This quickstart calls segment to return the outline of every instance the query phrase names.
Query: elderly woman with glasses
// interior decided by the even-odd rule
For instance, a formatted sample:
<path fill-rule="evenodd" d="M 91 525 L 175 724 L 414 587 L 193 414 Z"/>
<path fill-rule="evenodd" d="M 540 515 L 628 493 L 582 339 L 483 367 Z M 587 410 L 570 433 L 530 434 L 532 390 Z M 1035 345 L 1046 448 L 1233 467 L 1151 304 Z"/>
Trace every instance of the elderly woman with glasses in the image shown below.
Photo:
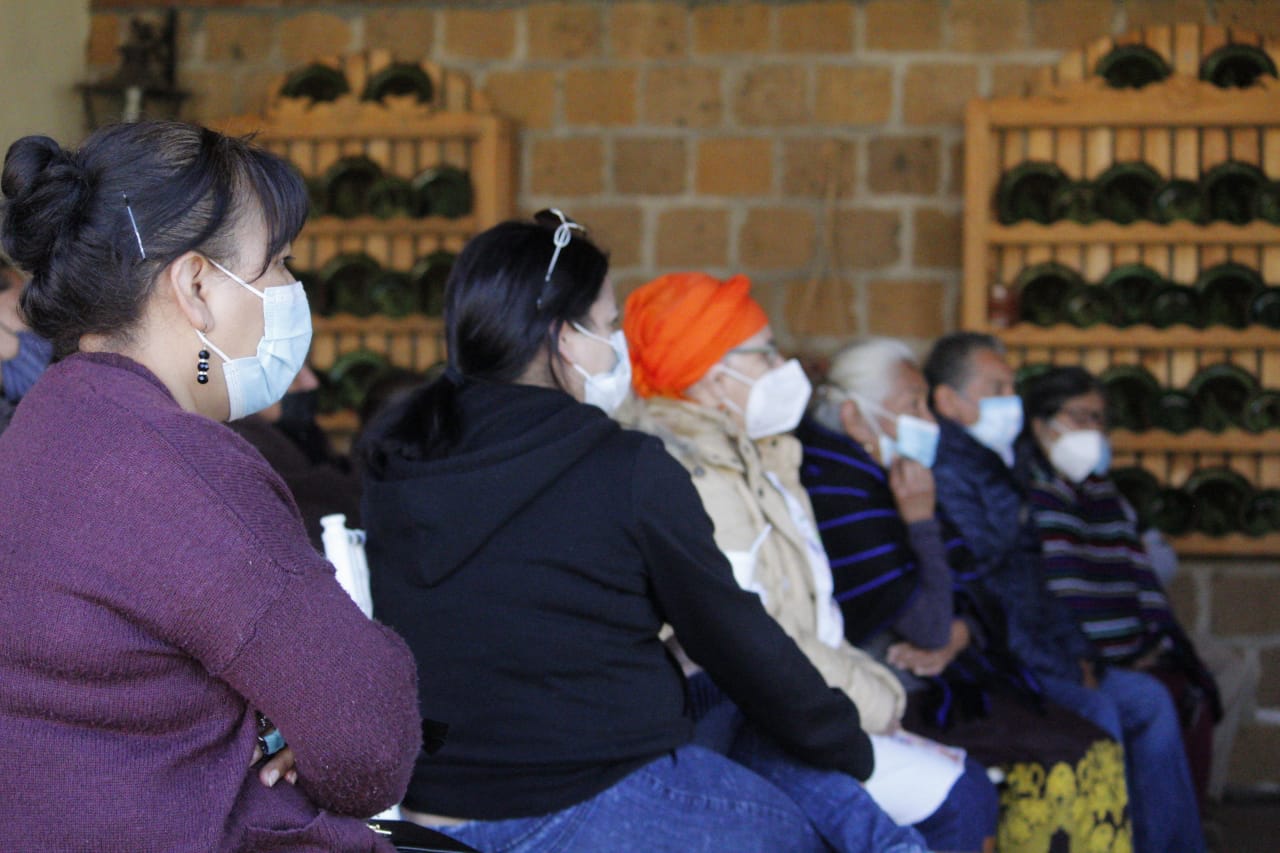
<path fill-rule="evenodd" d="M 730 559 L 739 586 L 758 595 L 767 610 L 831 684 L 854 700 L 876 751 L 876 768 L 867 788 L 886 812 L 901 824 L 916 826 L 933 849 L 978 850 L 995 834 L 996 794 L 982 767 L 899 729 L 907 697 L 893 673 L 847 640 L 840 607 L 833 596 L 833 576 L 800 480 L 801 444 L 790 434 L 803 416 L 812 389 L 799 363 L 779 356 L 767 315 L 750 294 L 750 282 L 740 274 L 724 282 L 702 273 L 677 273 L 661 277 L 635 290 L 626 301 L 624 326 L 633 361 L 633 386 L 644 402 L 628 415 L 641 428 L 658 435 L 689 472 L 715 527 L 715 542 Z M 675 636 L 694 663 L 706 666 L 675 625 Z"/>
<path fill-rule="evenodd" d="M 1104 664 L 1148 672 L 1164 683 L 1180 713 L 1184 743 L 1197 796 L 1204 803 L 1212 758 L 1214 723 L 1223 717 L 1216 683 L 1174 616 L 1136 527 L 1135 516 L 1108 475 L 1110 452 L 1106 431 L 1106 404 L 1101 383 L 1083 368 L 1058 366 L 1029 380 L 1022 394 L 1027 423 L 1019 447 L 1019 470 L 1026 482 L 1031 512 L 1042 543 L 1042 562 L 1047 588 L 1068 608 Z"/>
<path fill-rule="evenodd" d="M 375 615 L 402 633 L 420 662 L 422 712 L 451 724 L 446 748 L 419 759 L 402 806 L 405 816 L 486 850 L 519 851 L 889 851 L 917 853 L 921 839 L 884 818 L 858 782 L 871 772 L 872 752 L 853 702 L 828 686 L 751 594 L 738 587 L 688 475 L 652 437 L 623 429 L 608 416 L 629 392 L 631 368 L 605 255 L 577 224 L 555 210 L 529 220 L 504 222 L 475 237 L 461 251 L 446 287 L 447 367 L 442 377 L 391 406 L 367 431 L 364 503 Z M 695 742 L 688 684 L 661 638 L 668 624 L 761 733 L 726 742 Z"/>

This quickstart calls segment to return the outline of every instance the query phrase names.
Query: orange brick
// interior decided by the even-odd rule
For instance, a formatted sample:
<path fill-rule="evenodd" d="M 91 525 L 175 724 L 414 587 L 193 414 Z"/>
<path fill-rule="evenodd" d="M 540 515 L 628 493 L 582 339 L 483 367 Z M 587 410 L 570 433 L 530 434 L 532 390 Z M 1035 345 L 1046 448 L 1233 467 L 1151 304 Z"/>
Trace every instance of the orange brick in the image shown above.
<path fill-rule="evenodd" d="M 895 211 L 852 209 L 837 212 L 835 219 L 835 241 L 833 263 L 839 270 L 861 270 L 881 268 L 895 263 L 901 258 L 900 239 L 900 214 Z"/>
<path fill-rule="evenodd" d="M 684 192 L 686 185 L 687 163 L 686 144 L 683 139 L 661 138 L 628 138 L 615 140 L 613 171 L 615 192 L 630 195 L 674 195 Z"/>
<path fill-rule="evenodd" d="M 284 19 L 280 24 L 279 40 L 285 60 L 291 65 L 308 63 L 317 58 L 345 53 L 352 48 L 352 33 L 349 21 L 334 14 L 319 12 L 308 12 Z"/>
<path fill-rule="evenodd" d="M 647 73 L 644 81 L 643 104 L 644 121 L 652 125 L 703 128 L 720 124 L 724 108 L 720 87 L 720 73 L 718 69 L 687 66 L 669 68 L 654 68 Z"/>
<path fill-rule="evenodd" d="M 567 60 L 597 57 L 601 53 L 603 38 L 602 6 L 568 3 L 532 4 L 527 8 L 528 54 L 530 59 L 554 59 Z"/>
<path fill-rule="evenodd" d="M 807 93 L 807 70 L 798 65 L 772 65 L 752 68 L 744 72 L 735 89 L 734 100 L 734 112 L 739 122 L 746 125 L 780 126 L 807 122 L 810 117 Z"/>
<path fill-rule="evenodd" d="M 955 197 L 962 197 L 964 189 L 964 152 L 963 143 L 958 142 L 951 145 L 948 153 L 949 173 L 944 194 Z"/>
<path fill-rule="evenodd" d="M 603 126 L 630 125 L 636 123 L 636 110 L 637 72 L 633 69 L 593 69 L 570 70 L 565 76 L 565 118 L 568 123 Z"/>
<path fill-rule="evenodd" d="M 958 126 L 962 124 L 965 103 L 977 95 L 977 70 L 974 66 L 951 64 L 922 64 L 908 68 L 904 86 L 903 118 L 907 124 L 944 124 Z"/>
<path fill-rule="evenodd" d="M 443 12 L 444 51 L 447 56 L 474 59 L 502 59 L 512 56 L 515 44 L 515 11 L 510 9 L 475 10 L 461 9 L 448 9 Z"/>
<path fill-rule="evenodd" d="M 854 194 L 857 169 L 858 151 L 856 143 L 847 140 L 807 139 L 786 139 L 782 141 L 783 158 L 782 191 L 787 197 L 824 197 L 830 181 L 836 181 L 835 192 L 837 198 L 849 198 Z"/>
<path fill-rule="evenodd" d="M 991 97 L 999 97 L 1021 95 L 1029 93 L 1033 84 L 1042 70 L 1044 66 L 1020 64 L 1003 64 L 992 67 L 992 74 Z"/>
<path fill-rule="evenodd" d="M 758 195 L 768 192 L 772 185 L 772 143 L 771 139 L 745 138 L 712 138 L 699 139 L 696 158 L 696 191 L 701 194 L 714 195 Z"/>
<path fill-rule="evenodd" d="M 958 272 L 961 266 L 962 239 L 961 232 L 962 214 L 929 208 L 917 208 L 914 213 L 915 233 L 914 238 L 913 265 L 918 268 L 944 268 Z"/>
<path fill-rule="evenodd" d="M 120 59 L 117 49 L 121 39 L 121 22 L 119 17 L 113 14 L 95 13 L 90 17 L 90 29 L 87 48 L 87 62 L 91 65 L 117 65 Z"/>
<path fill-rule="evenodd" d="M 856 311 L 856 289 L 852 281 L 833 277 L 825 277 L 812 284 L 807 279 L 790 283 L 785 287 L 785 313 L 788 329 L 793 335 L 808 336 L 849 337 L 858 334 L 858 319 Z"/>
<path fill-rule="evenodd" d="M 264 19 L 257 15 L 241 13 L 210 13 L 204 20 L 205 42 L 205 58 L 210 61 L 264 61 L 271 48 L 272 29 L 264 23 Z"/>
<path fill-rule="evenodd" d="M 720 5 L 698 6 L 693 11 L 694 50 L 703 54 L 761 53 L 768 50 L 770 43 L 770 10 L 768 6 L 757 3 L 749 5 Z"/>
<path fill-rule="evenodd" d="M 865 43 L 867 48 L 873 50 L 935 50 L 942 46 L 942 14 L 943 4 L 935 0 L 869 0 L 864 9 Z"/>
<path fill-rule="evenodd" d="M 1040 0 L 1030 5 L 1030 33 L 1033 46 L 1073 50 L 1078 49 L 1095 40 L 1112 32 L 1115 5 L 1112 0 L 1073 0 L 1069 3 L 1055 2 L 1051 0 Z"/>
<path fill-rule="evenodd" d="M 581 206 L 575 205 L 570 214 L 587 228 L 591 240 L 609 254 L 610 268 L 617 269 L 638 265 L 642 260 L 642 237 L 644 233 L 644 213 L 638 205 Z"/>
<path fill-rule="evenodd" d="M 888 137 L 880 136 L 870 140 L 868 147 L 868 185 L 873 193 L 892 194 L 931 195 L 937 193 L 941 168 L 940 154 L 941 144 L 937 136 Z"/>
<path fill-rule="evenodd" d="M 514 120 L 525 128 L 548 128 L 554 124 L 556 83 L 555 72 L 520 70 L 489 73 L 484 80 L 484 89 L 497 113 Z"/>
<path fill-rule="evenodd" d="M 1124 3 L 1125 17 L 1124 32 L 1147 26 L 1186 23 L 1208 23 L 1210 18 L 1207 0 L 1128 0 Z M 1276 14 L 1272 5 L 1272 15 Z"/>
<path fill-rule="evenodd" d="M 529 164 L 530 188 L 534 194 L 561 196 L 591 195 L 603 191 L 604 154 L 602 140 L 592 137 L 578 137 L 566 139 L 547 139 L 535 141 L 532 146 L 532 156 Z"/>
<path fill-rule="evenodd" d="M 729 212 L 723 209 L 700 207 L 671 209 L 659 213 L 655 235 L 654 248 L 656 266 L 662 269 L 697 270 L 728 266 Z"/>
<path fill-rule="evenodd" d="M 853 45 L 854 19 L 854 6 L 847 2 L 809 2 L 777 7 L 778 48 L 783 52 L 840 53 L 851 51 Z"/>
<path fill-rule="evenodd" d="M 884 67 L 862 66 L 858 67 L 819 67 L 817 74 L 814 119 L 821 124 L 860 125 L 885 123 L 890 117 L 893 104 L 893 70 Z"/>
<path fill-rule="evenodd" d="M 945 314 L 948 288 L 942 281 L 926 280 L 878 280 L 870 282 L 867 287 L 868 331 L 874 335 L 921 339 L 933 339 L 946 331 Z"/>
<path fill-rule="evenodd" d="M 785 208 L 757 208 L 749 211 L 739 233 L 739 259 L 745 269 L 782 269 L 807 267 L 812 258 L 815 236 L 815 221 L 810 211 Z"/>
<path fill-rule="evenodd" d="M 951 47 L 955 50 L 987 53 L 1013 50 L 1026 45 L 1028 24 L 1028 5 L 1026 0 L 951 0 L 946 14 L 950 30 Z"/>
<path fill-rule="evenodd" d="M 609 3 L 610 17 L 608 28 L 612 56 L 627 59 L 658 59 L 679 57 L 686 54 L 688 17 L 683 6 L 667 2 Z"/>
<path fill-rule="evenodd" d="M 1224 26 L 1239 27 L 1269 37 L 1280 36 L 1280 18 L 1274 0 L 1216 0 L 1215 7 L 1218 22 Z"/>
<path fill-rule="evenodd" d="M 366 48 L 389 50 L 394 58 L 401 60 L 416 61 L 431 57 L 434 51 L 435 21 L 435 12 L 429 9 L 379 9 L 366 12 L 364 26 Z"/>

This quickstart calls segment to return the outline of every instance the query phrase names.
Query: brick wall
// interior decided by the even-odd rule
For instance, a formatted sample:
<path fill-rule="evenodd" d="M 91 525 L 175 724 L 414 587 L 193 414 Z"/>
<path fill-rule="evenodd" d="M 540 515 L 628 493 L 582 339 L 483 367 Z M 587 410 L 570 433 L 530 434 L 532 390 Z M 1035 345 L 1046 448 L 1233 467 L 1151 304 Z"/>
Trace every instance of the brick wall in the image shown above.
<path fill-rule="evenodd" d="M 784 341 L 811 351 L 827 351 L 852 335 L 876 332 L 925 341 L 954 326 L 960 275 L 962 111 L 967 98 L 1018 93 L 1035 69 L 1099 36 L 1153 24 L 1206 21 L 1280 35 L 1280 13 L 1274 0 L 861 0 L 857 2 L 334 2 L 330 0 L 207 0 L 181 3 L 180 82 L 195 92 L 189 117 L 210 119 L 261 108 L 273 78 L 317 55 L 386 47 L 402 58 L 423 57 L 472 74 L 501 112 L 519 121 L 519 210 L 556 204 L 587 224 L 611 252 L 615 279 L 623 291 L 661 272 L 681 268 L 750 274 Z M 1260 660 L 1265 674 L 1260 702 L 1280 712 L 1280 565 L 1277 560 L 1189 563 L 1173 588 L 1187 626 L 1208 629 Z M 1280 729 L 1257 724 L 1246 729 L 1232 776 L 1241 784 L 1280 782 Z M 89 62 L 98 69 L 110 67 L 128 15 L 155 5 L 126 0 L 94 0 Z"/>

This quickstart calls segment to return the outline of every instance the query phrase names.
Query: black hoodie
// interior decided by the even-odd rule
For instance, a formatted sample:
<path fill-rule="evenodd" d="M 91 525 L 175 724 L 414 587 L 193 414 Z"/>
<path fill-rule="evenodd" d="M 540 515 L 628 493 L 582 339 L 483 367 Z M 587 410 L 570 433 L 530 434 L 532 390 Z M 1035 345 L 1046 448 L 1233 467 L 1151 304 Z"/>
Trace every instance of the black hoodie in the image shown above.
<path fill-rule="evenodd" d="M 367 474 L 363 505 L 376 615 L 403 635 L 419 660 L 421 714 L 451 725 L 445 745 L 437 754 L 420 756 L 404 805 L 413 810 L 472 819 L 500 819 L 549 813 L 582 801 L 691 738 L 683 676 L 658 636 L 663 623 L 672 624 L 686 649 L 755 723 L 804 761 L 866 778 L 873 767 L 870 746 L 851 701 L 827 685 L 751 594 L 738 588 L 687 473 L 654 438 L 621 428 L 599 411 L 557 390 L 467 382 L 457 394 L 462 439 L 445 456 L 418 462 L 395 456 Z"/>

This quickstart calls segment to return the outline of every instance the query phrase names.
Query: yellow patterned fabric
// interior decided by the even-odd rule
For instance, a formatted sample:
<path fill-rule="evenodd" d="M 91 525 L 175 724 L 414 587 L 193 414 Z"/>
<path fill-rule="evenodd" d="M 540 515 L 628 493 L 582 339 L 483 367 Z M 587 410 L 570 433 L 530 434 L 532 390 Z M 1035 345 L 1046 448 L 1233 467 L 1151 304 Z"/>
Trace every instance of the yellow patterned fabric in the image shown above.
<path fill-rule="evenodd" d="M 1044 764 L 1021 762 L 1003 766 L 1006 777 L 1000 791 L 1001 814 L 997 834 L 997 850 L 1001 853 L 1132 853 L 1132 835 L 1127 806 L 1128 802 L 1122 747 L 1113 740 L 1101 740 L 1094 743 L 1074 767 L 1066 762 L 1059 762 L 1047 770 Z"/>

